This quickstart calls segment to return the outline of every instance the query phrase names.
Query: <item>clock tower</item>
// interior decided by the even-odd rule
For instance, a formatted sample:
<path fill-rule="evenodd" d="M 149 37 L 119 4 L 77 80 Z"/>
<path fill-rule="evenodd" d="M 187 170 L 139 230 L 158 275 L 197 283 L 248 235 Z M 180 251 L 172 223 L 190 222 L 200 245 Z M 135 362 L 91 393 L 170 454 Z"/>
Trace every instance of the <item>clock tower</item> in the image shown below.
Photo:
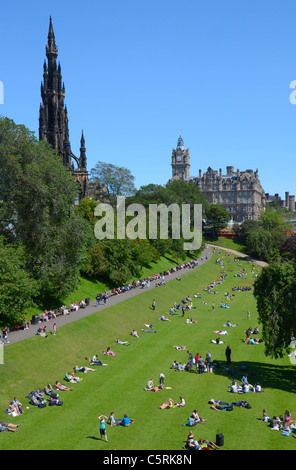
<path fill-rule="evenodd" d="M 184 142 L 181 136 L 181 131 L 177 143 L 177 148 L 172 150 L 172 178 L 177 177 L 184 180 L 189 178 L 190 165 L 190 161 L 189 150 L 184 148 Z"/>

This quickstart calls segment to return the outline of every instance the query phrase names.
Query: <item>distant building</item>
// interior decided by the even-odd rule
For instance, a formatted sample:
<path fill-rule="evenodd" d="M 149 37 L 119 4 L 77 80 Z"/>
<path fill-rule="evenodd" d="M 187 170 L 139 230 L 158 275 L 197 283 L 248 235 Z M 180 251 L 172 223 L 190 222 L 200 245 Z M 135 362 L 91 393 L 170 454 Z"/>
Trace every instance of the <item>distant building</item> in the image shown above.
<path fill-rule="evenodd" d="M 179 179 L 187 181 L 194 182 L 208 198 L 209 204 L 218 204 L 226 208 L 228 211 L 232 222 L 240 223 L 246 220 L 256 220 L 266 207 L 266 201 L 265 192 L 261 185 L 258 175 L 258 169 L 241 171 L 239 169 L 235 172 L 233 166 L 226 166 L 226 174 L 222 174 L 222 169 L 218 171 L 208 167 L 207 171 L 202 174 L 202 170 L 199 170 L 199 176 L 190 176 L 190 163 L 189 148 L 185 149 L 181 133 L 177 143 L 177 148 L 172 151 L 171 163 L 172 167 L 172 177 L 168 182 L 170 183 Z"/>
<path fill-rule="evenodd" d="M 281 207 L 285 208 L 289 211 L 291 212 L 295 212 L 296 208 L 295 201 L 295 197 L 294 195 L 290 195 L 289 192 L 285 192 L 285 198 L 286 199 L 282 200 L 278 193 L 271 195 L 268 193 L 266 193 L 266 198 L 267 204 L 272 203 L 277 203 L 279 207 Z"/>
<path fill-rule="evenodd" d="M 266 207 L 266 201 L 264 189 L 262 187 L 258 175 L 258 169 L 255 171 L 249 169 L 241 172 L 238 168 L 235 173 L 233 166 L 226 166 L 226 174 L 222 174 L 222 169 L 219 169 L 219 172 L 209 167 L 203 175 L 200 169 L 198 177 L 190 177 L 189 180 L 193 181 L 197 184 L 201 191 L 207 195 L 210 204 L 218 204 L 227 209 L 231 220 L 238 223 L 244 222 L 246 220 L 255 220 L 259 217 L 261 213 Z"/>

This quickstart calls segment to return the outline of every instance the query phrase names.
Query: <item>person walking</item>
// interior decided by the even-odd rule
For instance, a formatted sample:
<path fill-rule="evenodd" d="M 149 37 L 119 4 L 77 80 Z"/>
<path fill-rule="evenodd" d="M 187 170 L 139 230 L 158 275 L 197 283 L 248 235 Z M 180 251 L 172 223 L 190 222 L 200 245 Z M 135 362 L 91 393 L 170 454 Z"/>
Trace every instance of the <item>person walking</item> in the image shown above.
<path fill-rule="evenodd" d="M 56 335 L 56 323 L 53 324 L 52 333 L 54 335 Z"/>
<path fill-rule="evenodd" d="M 214 311 L 215 305 L 213 301 L 212 306 L 212 311 Z"/>
<path fill-rule="evenodd" d="M 152 304 L 152 309 L 155 311 L 156 304 L 155 299 L 153 299 Z"/>
<path fill-rule="evenodd" d="M 6 326 L 2 329 L 2 333 L 3 343 L 4 345 L 4 342 L 9 343 L 8 338 L 8 330 Z"/>
<path fill-rule="evenodd" d="M 107 441 L 106 424 L 106 420 L 108 420 L 108 416 L 107 418 L 105 415 L 101 415 L 97 418 L 100 420 L 100 429 L 101 441 L 103 436 L 104 436 L 106 443 L 108 440 Z"/>
<path fill-rule="evenodd" d="M 229 345 L 228 345 L 225 351 L 226 359 L 227 360 L 227 364 L 231 364 L 231 349 Z"/>

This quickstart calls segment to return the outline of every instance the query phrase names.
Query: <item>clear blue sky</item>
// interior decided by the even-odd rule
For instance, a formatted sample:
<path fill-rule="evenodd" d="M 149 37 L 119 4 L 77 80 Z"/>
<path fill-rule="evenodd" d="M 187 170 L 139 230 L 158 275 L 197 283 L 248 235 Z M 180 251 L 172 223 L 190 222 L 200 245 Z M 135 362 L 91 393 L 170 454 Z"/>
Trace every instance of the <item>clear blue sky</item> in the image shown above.
<path fill-rule="evenodd" d="M 0 114 L 24 124 L 38 136 L 39 105 L 41 101 L 40 90 L 50 14 L 52 18 L 66 92 L 71 146 L 74 153 L 79 154 L 81 128 L 85 135 L 89 170 L 100 160 L 129 168 L 135 177 L 137 187 L 150 183 L 165 184 L 171 176 L 171 154 L 176 145 L 180 128 L 185 146 L 189 147 L 191 162 L 191 175 L 197 175 L 200 167 L 204 172 L 210 165 L 214 170 L 231 165 L 241 170 L 258 168 L 261 181 L 266 192 L 296 194 L 296 106 L 290 103 L 290 82 L 296 78 L 296 1 L 214 0 L 208 2 L 197 0 L 151 0 L 147 1 L 123 0 L 50 1 L 48 6 L 34 0 L 2 2 L 0 18 L 1 52 L 0 80 L 4 85 L 4 104 L 0 104 Z"/>

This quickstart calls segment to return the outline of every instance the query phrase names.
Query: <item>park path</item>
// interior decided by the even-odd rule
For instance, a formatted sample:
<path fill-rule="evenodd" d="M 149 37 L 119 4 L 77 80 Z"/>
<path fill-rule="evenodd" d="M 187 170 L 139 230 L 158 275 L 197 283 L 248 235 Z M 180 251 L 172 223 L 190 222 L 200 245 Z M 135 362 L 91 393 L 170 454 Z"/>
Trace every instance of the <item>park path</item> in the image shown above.
<path fill-rule="evenodd" d="M 78 320 L 94 313 L 102 311 L 109 307 L 117 304 L 123 301 L 147 291 L 155 288 L 159 280 L 150 281 L 150 287 L 143 288 L 139 286 L 121 294 L 113 296 L 108 299 L 107 303 L 96 306 L 96 300 L 91 300 L 88 306 L 72 312 L 68 315 L 62 315 L 56 318 L 42 323 L 42 326 L 46 325 L 47 332 L 50 332 L 54 323 L 56 323 L 57 329 L 62 326 L 67 324 L 73 321 Z M 198 264 L 193 268 L 188 267 L 165 276 L 165 282 L 166 282 L 181 276 L 204 264 L 207 260 L 211 258 L 213 252 L 211 248 L 227 251 L 241 257 L 247 258 L 261 266 L 267 266 L 267 263 L 255 260 L 240 252 L 233 250 L 221 247 L 217 245 L 207 244 L 200 257 L 198 260 Z M 21 341 L 36 335 L 39 325 L 30 325 L 29 329 L 10 332 L 8 336 L 9 343 L 3 346 L 7 347 L 11 344 Z"/>
<path fill-rule="evenodd" d="M 235 250 L 219 246 L 220 245 L 208 244 L 208 246 L 213 248 L 216 249 L 223 250 L 244 258 L 248 258 L 248 260 L 257 264 L 263 267 L 267 267 L 268 265 L 268 263 L 263 261 L 257 260 L 253 258 L 248 255 Z"/>
<path fill-rule="evenodd" d="M 98 307 L 95 300 L 91 300 L 88 306 L 72 312 L 68 315 L 63 315 L 37 325 L 30 325 L 29 329 L 10 332 L 8 335 L 8 339 L 9 343 L 3 346 L 7 347 L 11 344 L 21 341 L 36 335 L 38 327 L 46 325 L 47 332 L 50 332 L 54 323 L 56 323 L 57 331 L 58 328 L 71 322 L 85 317 L 91 314 L 102 311 L 109 307 L 117 304 L 123 301 L 147 291 L 155 288 L 157 283 L 161 280 L 155 280 L 150 282 L 150 288 L 146 287 L 142 288 L 141 286 L 132 289 L 121 294 L 110 297 L 106 304 L 101 303 Z M 165 282 L 175 279 L 195 269 L 205 263 L 212 255 L 212 249 L 207 246 L 203 251 L 200 258 L 198 260 L 198 265 L 192 268 L 187 267 L 165 276 Z"/>

